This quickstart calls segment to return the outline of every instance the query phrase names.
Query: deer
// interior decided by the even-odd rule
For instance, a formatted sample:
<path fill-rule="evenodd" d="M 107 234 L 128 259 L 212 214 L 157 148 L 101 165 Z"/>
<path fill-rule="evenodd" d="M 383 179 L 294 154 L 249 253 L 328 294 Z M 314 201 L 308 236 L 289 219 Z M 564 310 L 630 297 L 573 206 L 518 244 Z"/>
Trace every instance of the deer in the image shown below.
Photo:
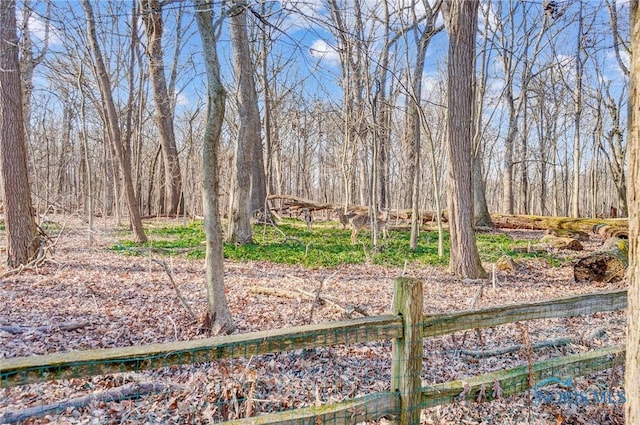
<path fill-rule="evenodd" d="M 348 222 L 352 230 L 351 239 L 352 244 L 357 244 L 357 236 L 360 230 L 371 225 L 371 220 L 369 214 L 359 214 L 351 212 L 344 216 L 348 217 Z M 379 213 L 377 220 L 378 230 L 382 232 L 383 238 L 387 240 L 388 234 L 387 228 L 388 226 L 390 217 L 390 213 L 388 209 L 385 209 L 380 215 Z"/>
<path fill-rule="evenodd" d="M 313 217 L 311 212 L 310 209 L 306 208 L 304 208 L 303 211 L 303 215 L 306 225 L 307 231 L 309 231 L 312 229 L 312 225 Z"/>
<path fill-rule="evenodd" d="M 349 219 L 353 217 L 356 213 L 352 211 L 348 211 L 345 215 L 343 207 L 340 207 L 333 210 L 336 214 L 338 218 L 344 229 L 349 225 Z"/>

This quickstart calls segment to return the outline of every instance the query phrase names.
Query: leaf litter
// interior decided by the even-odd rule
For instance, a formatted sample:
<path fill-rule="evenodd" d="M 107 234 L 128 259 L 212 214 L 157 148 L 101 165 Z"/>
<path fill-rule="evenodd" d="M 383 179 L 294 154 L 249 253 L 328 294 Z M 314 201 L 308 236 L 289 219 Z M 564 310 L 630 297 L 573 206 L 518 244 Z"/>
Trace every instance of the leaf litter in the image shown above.
<path fill-rule="evenodd" d="M 130 385 L 157 384 L 161 390 L 117 401 L 95 399 L 84 406 L 71 406 L 24 419 L 25 424 L 56 423 L 199 423 L 224 421 L 300 407 L 331 403 L 390 389 L 391 341 L 384 341 L 277 353 L 211 363 L 168 367 L 144 372 L 131 372 L 27 385 L 0 390 L 0 416 L 43 405 L 60 403 Z M 55 261 L 0 281 L 0 359 L 78 350 L 118 347 L 204 338 L 198 325 L 182 305 L 164 269 L 151 256 L 128 256 L 110 250 L 119 236 L 114 232 L 96 232 L 94 246 L 88 246 L 86 229 L 68 224 L 55 249 Z M 394 278 L 403 273 L 424 280 L 424 313 L 434 313 L 556 298 L 617 288 L 616 284 L 573 283 L 571 263 L 555 268 L 540 260 L 531 260 L 515 274 L 497 271 L 495 289 L 490 282 L 465 281 L 453 277 L 443 268 L 409 264 L 405 269 L 367 264 L 314 269 L 263 262 L 225 262 L 225 287 L 238 334 L 308 324 L 326 322 L 345 319 L 345 311 L 330 303 L 318 303 L 306 298 L 287 298 L 253 293 L 250 289 L 255 286 L 292 291 L 300 289 L 314 294 L 322 281 L 321 293 L 343 306 L 355 306 L 374 316 L 390 312 Z M 545 359 L 625 342 L 625 312 L 612 312 L 574 318 L 529 321 L 524 324 L 532 343 L 563 337 L 586 336 L 562 347 L 545 347 L 528 354 L 520 351 L 477 358 L 461 354 L 462 350 L 493 350 L 522 341 L 522 330 L 515 324 L 425 339 L 422 379 L 425 386 L 510 368 Z M 488 402 L 461 401 L 421 411 L 421 424 L 624 424 L 622 406 L 611 402 L 595 405 L 533 404 L 530 393 L 501 398 L 502 387 L 495 386 L 483 389 L 480 400 L 491 394 L 498 399 Z M 206 308 L 203 261 L 178 256 L 163 258 L 183 298 L 196 313 Z M 615 369 L 572 380 L 576 389 L 597 388 L 621 390 L 623 373 Z M 539 232 L 513 231 L 517 238 L 537 238 Z M 589 248 L 594 249 L 601 241 L 595 240 Z"/>

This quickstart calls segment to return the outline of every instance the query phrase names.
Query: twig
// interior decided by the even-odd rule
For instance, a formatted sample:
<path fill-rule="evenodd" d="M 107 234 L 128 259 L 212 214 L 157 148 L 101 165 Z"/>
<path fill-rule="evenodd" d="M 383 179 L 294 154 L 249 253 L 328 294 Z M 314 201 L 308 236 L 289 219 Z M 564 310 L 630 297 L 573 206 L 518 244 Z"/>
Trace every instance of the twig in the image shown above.
<path fill-rule="evenodd" d="M 70 408 L 84 407 L 94 402 L 108 402 L 119 401 L 133 398 L 137 398 L 141 395 L 162 391 L 167 387 L 163 384 L 158 382 L 152 382 L 148 383 L 131 383 L 106 391 L 96 394 L 92 394 L 60 402 L 56 402 L 23 409 L 17 412 L 8 412 L 0 417 L 0 423 L 11 423 L 23 421 L 29 418 L 43 416 L 52 412 L 60 412 Z"/>
<path fill-rule="evenodd" d="M 197 321 L 198 319 L 182 295 L 178 287 L 173 278 L 173 277 L 164 260 L 152 259 L 152 261 L 162 266 L 170 281 L 175 291 L 178 298 L 185 309 L 189 314 L 192 318 L 192 319 Z"/>
<path fill-rule="evenodd" d="M 36 256 L 26 264 L 22 264 L 15 268 L 6 271 L 2 274 L 0 274 L 0 279 L 3 279 L 13 275 L 19 274 L 26 270 L 34 270 L 41 266 L 47 259 L 47 253 L 53 249 L 57 244 L 66 226 L 66 221 L 54 241 L 49 237 L 39 225 L 38 227 L 38 231 L 40 235 L 40 242 Z M 47 241 L 52 241 L 51 243 L 47 243 Z"/>
<path fill-rule="evenodd" d="M 314 310 L 316 304 L 319 303 L 320 297 L 320 295 L 324 281 L 321 281 L 319 284 L 312 302 L 311 305 L 308 322 L 310 325 L 312 322 L 312 318 Z"/>
<path fill-rule="evenodd" d="M 480 285 L 476 292 L 476 293 L 472 299 L 471 298 L 470 307 L 468 308 L 473 308 L 475 307 L 482 296 L 483 288 L 484 290 L 484 285 Z"/>
<path fill-rule="evenodd" d="M 167 317 L 172 324 L 174 328 L 174 337 L 177 342 L 178 340 L 178 331 L 177 326 L 175 322 L 170 315 L 167 315 Z"/>

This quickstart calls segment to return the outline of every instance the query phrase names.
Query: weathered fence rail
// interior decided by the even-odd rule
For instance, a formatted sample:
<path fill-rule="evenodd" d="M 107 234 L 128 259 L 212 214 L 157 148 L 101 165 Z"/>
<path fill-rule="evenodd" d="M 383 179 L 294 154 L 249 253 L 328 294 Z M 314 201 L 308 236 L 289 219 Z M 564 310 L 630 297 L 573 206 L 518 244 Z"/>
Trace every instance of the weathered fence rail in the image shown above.
<path fill-rule="evenodd" d="M 390 416 L 402 423 L 414 424 L 419 422 L 420 409 L 453 402 L 461 398 L 476 399 L 484 388 L 499 384 L 502 396 L 517 394 L 530 388 L 532 378 L 537 381 L 561 372 L 574 377 L 609 368 L 624 361 L 624 347 L 618 346 L 562 357 L 457 381 L 422 387 L 421 377 L 423 349 L 423 338 L 444 335 L 459 331 L 496 326 L 520 321 L 577 316 L 627 308 L 626 290 L 603 292 L 546 301 L 440 314 L 422 315 L 422 282 L 413 279 L 397 278 L 394 289 L 393 314 L 336 322 L 190 341 L 119 348 L 92 350 L 0 360 L 0 388 L 52 380 L 86 377 L 131 370 L 148 370 L 176 364 L 204 363 L 226 358 L 249 357 L 253 355 L 308 348 L 386 340 L 393 340 L 391 392 L 376 393 L 342 402 L 263 415 L 232 422 L 257 424 L 278 423 L 305 424 L 323 422 L 338 424 L 355 423 Z"/>
<path fill-rule="evenodd" d="M 105 349 L 100 349 L 7 359 L 0 362 L 0 387 L 6 387 L 44 381 L 84 377 L 135 370 L 146 370 L 179 364 L 203 363 L 228 358 L 248 358 L 253 355 L 342 344 L 360 343 L 382 340 L 388 340 L 400 337 L 403 331 L 402 319 L 394 315 L 385 315 L 314 325 L 310 325 L 243 334 L 189 341 Z"/>
<path fill-rule="evenodd" d="M 522 321 L 580 316 L 601 312 L 621 310 L 627 308 L 627 289 L 608 291 L 544 301 L 494 307 L 440 314 L 424 315 L 423 326 L 424 337 L 434 337 L 464 330 L 490 327 Z"/>

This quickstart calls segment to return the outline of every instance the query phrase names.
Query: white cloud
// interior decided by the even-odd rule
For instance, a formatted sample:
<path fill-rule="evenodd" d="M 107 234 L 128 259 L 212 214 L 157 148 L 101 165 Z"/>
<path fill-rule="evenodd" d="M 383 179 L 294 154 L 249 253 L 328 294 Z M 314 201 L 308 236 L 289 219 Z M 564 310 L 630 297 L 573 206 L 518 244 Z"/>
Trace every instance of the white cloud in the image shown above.
<path fill-rule="evenodd" d="M 182 93 L 177 93 L 175 101 L 176 105 L 183 106 L 189 105 L 191 103 L 190 102 L 186 95 Z"/>
<path fill-rule="evenodd" d="M 316 27 L 318 22 L 326 11 L 325 7 L 322 0 L 306 0 L 302 1 L 298 0 L 286 0 L 282 2 L 282 8 L 288 11 L 287 15 L 280 28 L 286 31 L 295 31 L 301 29 Z"/>
<path fill-rule="evenodd" d="M 443 96 L 444 91 L 443 90 L 442 81 L 434 75 L 423 75 L 422 80 L 422 99 L 430 101 L 436 101 Z"/>
<path fill-rule="evenodd" d="M 333 66 L 340 64 L 340 59 L 339 55 L 337 51 L 334 47 L 329 45 L 326 41 L 319 39 L 314 41 L 309 50 L 311 56 L 319 59 Z"/>
<path fill-rule="evenodd" d="M 59 32 L 53 25 L 49 24 L 47 30 L 47 25 L 45 21 L 36 16 L 32 15 L 29 18 L 29 30 L 31 34 L 32 39 L 36 42 L 44 42 L 46 37 L 49 45 L 61 45 L 62 41 L 61 36 Z"/>
<path fill-rule="evenodd" d="M 605 72 L 607 79 L 614 80 L 625 80 L 625 74 L 621 68 L 616 56 L 615 52 L 611 51 L 605 54 Z M 628 53 L 622 50 L 620 52 L 620 57 L 622 62 L 628 70 L 630 67 L 630 57 Z"/>
<path fill-rule="evenodd" d="M 488 26 L 488 33 L 493 34 L 498 26 L 498 17 L 495 12 L 491 2 L 483 2 L 480 7 L 478 15 L 478 25 L 480 33 L 484 33 L 485 29 L 485 26 Z"/>

